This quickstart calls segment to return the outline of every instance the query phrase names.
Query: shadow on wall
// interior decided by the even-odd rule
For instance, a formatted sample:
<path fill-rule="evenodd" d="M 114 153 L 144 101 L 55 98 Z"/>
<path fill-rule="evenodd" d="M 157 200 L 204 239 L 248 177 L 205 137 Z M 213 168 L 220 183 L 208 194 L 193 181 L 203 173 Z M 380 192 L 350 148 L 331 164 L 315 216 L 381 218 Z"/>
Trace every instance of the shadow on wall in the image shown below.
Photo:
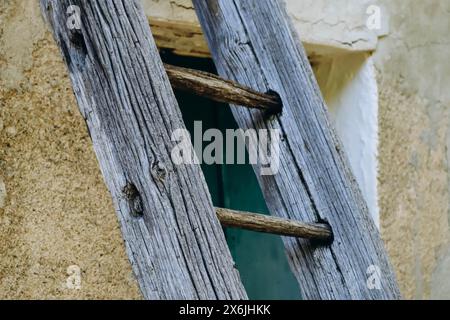
<path fill-rule="evenodd" d="M 314 70 L 320 87 L 328 107 L 338 135 L 342 142 L 353 172 L 368 206 L 370 214 L 379 229 L 380 224 L 377 189 L 378 145 L 378 92 L 375 69 L 370 54 L 366 53 L 344 53 L 338 52 L 334 55 L 323 56 L 318 58 L 318 62 L 314 64 Z"/>

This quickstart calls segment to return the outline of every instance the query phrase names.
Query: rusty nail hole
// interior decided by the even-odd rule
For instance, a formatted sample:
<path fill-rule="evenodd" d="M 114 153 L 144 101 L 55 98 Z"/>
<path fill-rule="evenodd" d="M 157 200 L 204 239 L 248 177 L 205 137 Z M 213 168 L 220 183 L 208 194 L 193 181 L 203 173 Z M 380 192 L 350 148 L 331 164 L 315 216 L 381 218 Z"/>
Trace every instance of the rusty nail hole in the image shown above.
<path fill-rule="evenodd" d="M 167 175 L 167 170 L 164 164 L 165 163 L 163 163 L 159 161 L 155 161 L 152 166 L 152 175 L 158 180 L 162 182 L 166 179 Z"/>

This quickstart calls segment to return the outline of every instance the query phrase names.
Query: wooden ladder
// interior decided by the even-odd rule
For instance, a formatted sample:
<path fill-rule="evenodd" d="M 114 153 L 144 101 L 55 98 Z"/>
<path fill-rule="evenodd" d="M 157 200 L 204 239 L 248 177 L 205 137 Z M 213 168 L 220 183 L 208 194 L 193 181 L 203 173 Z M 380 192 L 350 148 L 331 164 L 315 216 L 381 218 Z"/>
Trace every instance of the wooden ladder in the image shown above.
<path fill-rule="evenodd" d="M 304 297 L 308 299 L 399 299 L 400 293 L 380 236 L 368 213 L 367 207 L 348 165 L 340 144 L 329 122 L 325 105 L 303 48 L 291 26 L 284 7 L 278 0 L 197 0 L 193 1 L 220 77 L 202 72 L 165 65 L 161 61 L 146 18 L 138 0 L 41 0 L 42 11 L 51 28 L 68 67 L 79 109 L 86 121 L 103 176 L 112 196 L 128 254 L 142 292 L 146 299 L 247 299 L 246 294 L 228 249 L 220 224 L 282 235 L 292 271 L 298 280 Z M 170 133 L 184 126 L 171 86 L 231 104 L 234 117 L 242 129 L 279 129 L 282 135 L 280 146 L 280 168 L 278 174 L 257 177 L 272 217 L 214 207 L 199 165 L 174 165 L 169 155 L 174 145 Z M 255 164 L 255 172 L 259 172 L 261 164 Z"/>

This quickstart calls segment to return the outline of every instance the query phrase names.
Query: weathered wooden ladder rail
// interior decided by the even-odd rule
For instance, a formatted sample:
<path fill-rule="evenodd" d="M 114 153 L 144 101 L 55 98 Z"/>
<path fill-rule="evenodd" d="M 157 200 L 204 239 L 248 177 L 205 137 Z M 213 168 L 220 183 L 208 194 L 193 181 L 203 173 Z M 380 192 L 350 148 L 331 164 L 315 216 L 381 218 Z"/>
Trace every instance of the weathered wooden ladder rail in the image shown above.
<path fill-rule="evenodd" d="M 111 193 L 129 257 L 143 295 L 148 299 L 246 299 L 247 295 L 228 249 L 219 220 L 228 225 L 239 223 L 242 227 L 285 232 L 296 221 L 323 221 L 323 225 L 296 222 L 313 239 L 318 233 L 332 230 L 332 243 L 325 244 L 294 237 L 283 237 L 291 269 L 299 281 L 303 296 L 308 299 L 391 299 L 400 297 L 395 278 L 380 238 L 328 120 L 324 103 L 305 54 L 290 26 L 285 10 L 278 0 L 193 0 L 219 74 L 242 85 L 228 82 L 228 89 L 250 99 L 246 109 L 231 107 L 236 121 L 242 129 L 279 129 L 283 135 L 280 148 L 280 171 L 274 176 L 257 176 L 273 218 L 214 208 L 199 165 L 174 165 L 169 155 L 176 143 L 171 140 L 171 132 L 185 127 L 167 73 L 172 73 L 173 86 L 185 86 L 185 79 L 179 78 L 179 69 L 164 69 L 139 0 L 40 0 L 43 14 L 51 27 L 69 70 L 79 108 L 86 121 L 106 184 Z M 225 99 L 209 86 L 206 94 L 213 98 L 236 104 L 243 102 L 232 93 Z M 379 271 L 376 286 L 369 286 L 367 271 L 374 267 Z M 78 11 L 72 8 L 76 5 L 80 13 L 80 27 L 74 29 L 68 20 Z M 195 84 L 205 80 L 191 71 L 189 76 Z M 264 108 L 276 114 L 272 117 L 264 117 Z M 208 76 L 210 82 L 223 82 L 217 78 Z M 274 92 L 278 95 L 268 95 L 257 92 Z M 206 86 L 197 86 L 199 92 Z M 259 164 L 253 167 L 259 173 Z"/>
<path fill-rule="evenodd" d="M 327 110 L 304 49 L 291 24 L 282 0 L 193 0 L 194 7 L 200 22 L 218 73 L 223 78 L 232 80 L 261 92 L 276 91 L 282 101 L 283 113 L 267 118 L 252 110 L 232 106 L 233 116 L 241 129 L 277 129 L 281 131 L 283 138 L 280 144 L 280 167 L 277 174 L 270 176 L 257 176 L 271 215 L 302 221 L 327 221 L 333 232 L 334 242 L 327 246 L 318 246 L 298 238 L 283 237 L 284 242 L 291 268 L 298 280 L 304 297 L 311 299 L 395 299 L 401 296 L 381 238 L 368 212 L 367 206 L 352 174 L 342 147 L 328 118 Z M 256 173 L 260 172 L 260 163 L 253 166 Z M 380 271 L 372 275 L 371 270 Z M 370 283 L 374 278 L 377 284 Z"/>

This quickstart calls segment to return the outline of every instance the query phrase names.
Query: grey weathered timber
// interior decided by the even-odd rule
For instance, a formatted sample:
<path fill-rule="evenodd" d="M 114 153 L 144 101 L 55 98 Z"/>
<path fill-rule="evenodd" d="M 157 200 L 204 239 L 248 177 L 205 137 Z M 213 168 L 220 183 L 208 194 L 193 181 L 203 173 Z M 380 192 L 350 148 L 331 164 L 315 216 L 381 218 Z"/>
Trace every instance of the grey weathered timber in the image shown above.
<path fill-rule="evenodd" d="M 304 297 L 308 299 L 393 299 L 400 298 L 399 290 L 380 236 L 368 213 L 367 207 L 348 165 L 340 144 L 330 124 L 324 102 L 303 48 L 291 26 L 283 4 L 277 0 L 194 0 L 194 6 L 208 41 L 215 64 L 221 76 L 238 82 L 260 92 L 272 90 L 280 95 L 283 105 L 283 114 L 270 118 L 265 117 L 259 110 L 231 107 L 240 128 L 280 129 L 282 133 L 280 151 L 280 171 L 272 176 L 257 176 L 271 214 L 278 216 L 306 222 L 328 222 L 332 229 L 335 241 L 329 246 L 323 246 L 301 239 L 283 238 L 291 267 L 299 282 Z M 254 172 L 261 172 L 257 164 Z"/>
<path fill-rule="evenodd" d="M 170 141 L 173 130 L 184 127 L 177 103 L 157 50 L 139 0 L 41 0 L 42 11 L 50 25 L 67 64 L 80 110 L 87 124 L 105 181 L 111 193 L 121 227 L 127 251 L 143 295 L 148 299 L 245 299 L 246 295 L 228 249 L 221 227 L 215 213 L 205 181 L 199 166 L 193 165 L 174 166 L 169 155 L 176 142 Z M 67 22 L 76 13 L 70 5 L 80 7 L 81 30 L 69 28 Z"/>
<path fill-rule="evenodd" d="M 302 238 L 312 241 L 321 241 L 325 243 L 332 241 L 332 233 L 329 226 L 326 224 L 314 223 L 305 223 L 289 219 L 264 215 L 221 208 L 216 208 L 216 213 L 222 226 L 231 227 L 260 232 L 286 236 Z"/>

